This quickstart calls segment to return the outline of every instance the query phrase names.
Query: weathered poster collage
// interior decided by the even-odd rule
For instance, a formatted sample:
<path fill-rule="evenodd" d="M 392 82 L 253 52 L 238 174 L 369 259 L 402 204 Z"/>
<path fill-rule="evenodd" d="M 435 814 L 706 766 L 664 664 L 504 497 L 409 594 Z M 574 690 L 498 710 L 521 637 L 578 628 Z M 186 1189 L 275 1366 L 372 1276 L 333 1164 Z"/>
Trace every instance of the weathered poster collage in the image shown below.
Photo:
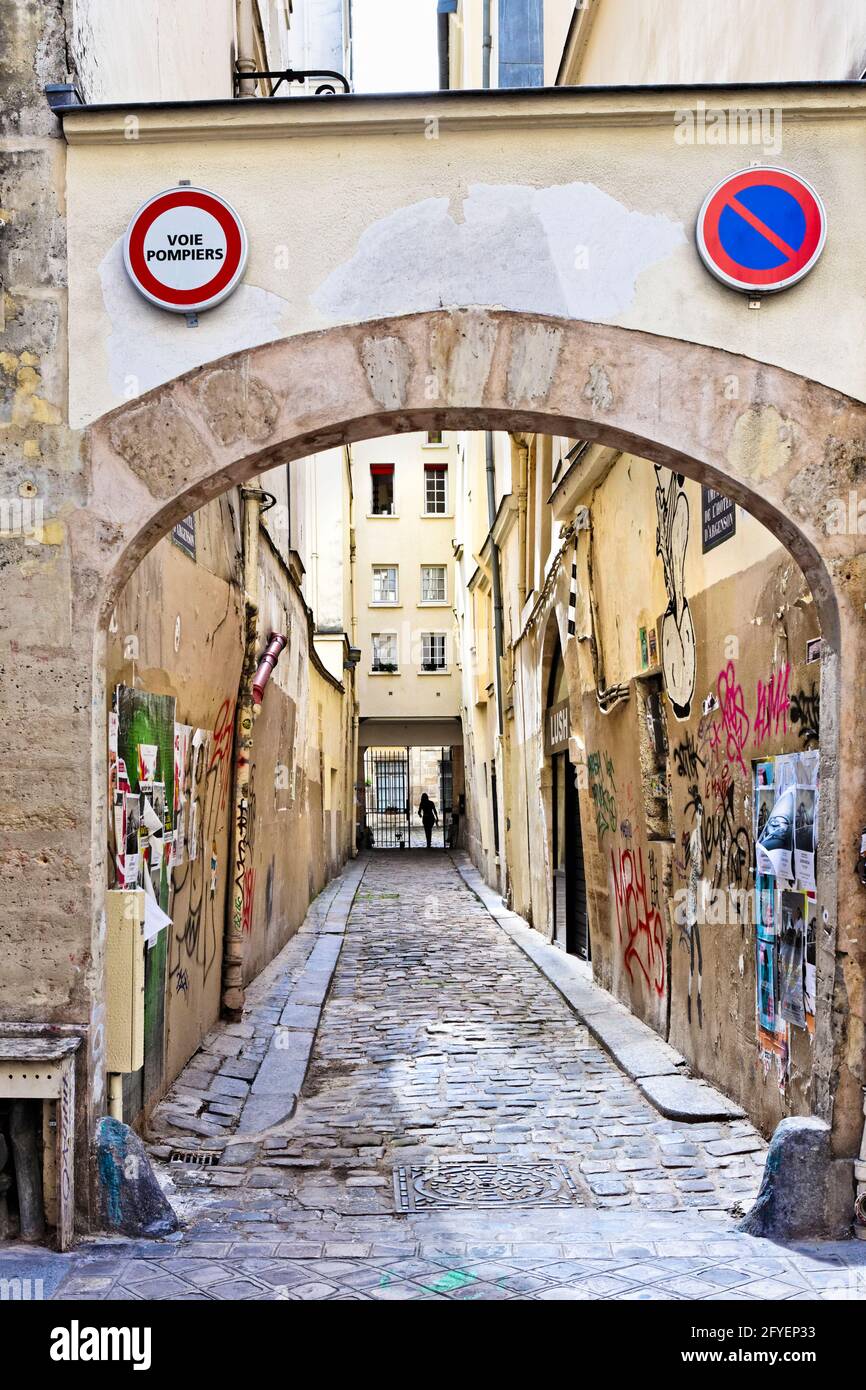
<path fill-rule="evenodd" d="M 816 871 L 819 783 L 819 750 L 815 749 L 754 762 L 754 824 L 757 915 L 756 932 L 756 998 L 759 1045 L 766 1069 L 775 1058 L 781 1087 L 787 1080 L 791 1026 L 814 1032 L 815 1014 L 817 901 L 816 896 Z"/>
<path fill-rule="evenodd" d="M 209 732 L 176 722 L 176 698 L 118 685 L 108 723 L 109 835 L 114 888 L 145 888 L 145 935 L 151 947 L 161 929 L 170 924 L 173 891 L 172 870 L 186 860 L 195 861 L 200 851 L 199 803 L 196 784 L 204 785 L 210 739 Z"/>

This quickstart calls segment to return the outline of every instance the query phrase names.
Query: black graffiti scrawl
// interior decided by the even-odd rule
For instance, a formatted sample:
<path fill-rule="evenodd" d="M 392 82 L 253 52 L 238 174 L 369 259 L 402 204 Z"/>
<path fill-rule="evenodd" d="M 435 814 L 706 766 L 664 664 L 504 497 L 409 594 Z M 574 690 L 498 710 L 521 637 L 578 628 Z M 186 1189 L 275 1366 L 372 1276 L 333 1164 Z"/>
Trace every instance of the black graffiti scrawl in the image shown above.
<path fill-rule="evenodd" d="M 664 469 L 656 464 L 657 552 L 662 558 L 668 605 L 662 620 L 661 646 L 663 670 L 667 692 L 677 720 L 688 720 L 696 682 L 696 643 L 694 625 L 685 592 L 685 562 L 690 526 L 690 516 L 688 498 L 683 488 L 684 478 L 678 474 L 669 474 L 666 489 L 663 483 Z"/>

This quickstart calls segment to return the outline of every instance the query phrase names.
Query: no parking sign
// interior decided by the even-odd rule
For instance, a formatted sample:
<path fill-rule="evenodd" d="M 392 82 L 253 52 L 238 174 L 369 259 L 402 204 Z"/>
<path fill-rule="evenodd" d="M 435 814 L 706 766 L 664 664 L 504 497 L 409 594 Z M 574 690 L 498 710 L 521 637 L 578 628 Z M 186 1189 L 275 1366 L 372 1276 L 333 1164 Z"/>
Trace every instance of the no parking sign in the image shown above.
<path fill-rule="evenodd" d="M 246 232 L 238 214 L 225 200 L 206 190 L 183 185 L 158 193 L 141 206 L 130 221 L 124 244 L 124 264 L 135 287 L 153 303 L 170 311 L 189 314 L 215 306 L 233 292 L 244 272 L 248 247 Z"/>
<path fill-rule="evenodd" d="M 778 167 L 747 168 L 724 178 L 708 193 L 698 217 L 696 232 L 699 253 L 713 276 L 733 288 L 756 294 L 776 292 L 795 284 L 811 270 L 822 252 L 826 236 L 826 212 L 817 191 L 804 179 Z"/>

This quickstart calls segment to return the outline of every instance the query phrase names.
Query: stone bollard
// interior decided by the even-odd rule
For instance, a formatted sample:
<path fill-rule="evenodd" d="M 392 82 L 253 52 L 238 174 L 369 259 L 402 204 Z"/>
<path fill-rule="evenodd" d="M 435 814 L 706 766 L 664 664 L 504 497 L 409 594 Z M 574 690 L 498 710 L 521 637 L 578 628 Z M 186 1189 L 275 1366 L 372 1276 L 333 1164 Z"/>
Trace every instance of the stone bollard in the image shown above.
<path fill-rule="evenodd" d="M 805 1239 L 836 1239 L 849 1237 L 851 1230 L 853 1191 L 853 1164 L 851 1160 L 834 1159 L 831 1150 L 829 1124 L 815 1117 L 790 1117 L 779 1122 L 770 1142 L 761 1186 L 754 1205 L 737 1228 L 751 1235 L 782 1241 Z"/>
<path fill-rule="evenodd" d="M 158 1184 L 146 1151 L 140 1139 L 127 1125 L 111 1117 L 105 1117 L 98 1122 L 96 1134 L 96 1148 L 102 1229 L 130 1236 L 162 1237 L 178 1230 L 177 1217 Z"/>

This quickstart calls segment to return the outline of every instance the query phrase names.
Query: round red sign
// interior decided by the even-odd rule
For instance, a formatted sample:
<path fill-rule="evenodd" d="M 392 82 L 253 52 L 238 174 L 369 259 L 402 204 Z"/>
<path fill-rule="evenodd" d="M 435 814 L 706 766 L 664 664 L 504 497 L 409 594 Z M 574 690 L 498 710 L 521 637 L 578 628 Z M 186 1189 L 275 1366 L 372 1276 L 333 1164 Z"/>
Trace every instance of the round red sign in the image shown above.
<path fill-rule="evenodd" d="M 224 300 L 236 287 L 244 272 L 248 248 L 246 233 L 238 214 L 225 200 L 206 190 L 183 185 L 157 194 L 140 207 L 129 224 L 124 244 L 124 263 L 134 285 L 151 302 L 172 312 L 191 313 L 210 308 Z"/>
<path fill-rule="evenodd" d="M 699 252 L 708 270 L 726 285 L 755 294 L 775 292 L 795 284 L 814 267 L 826 241 L 826 213 L 819 194 L 803 177 L 776 167 L 751 167 L 723 178 L 707 195 L 698 217 L 696 233 Z"/>

